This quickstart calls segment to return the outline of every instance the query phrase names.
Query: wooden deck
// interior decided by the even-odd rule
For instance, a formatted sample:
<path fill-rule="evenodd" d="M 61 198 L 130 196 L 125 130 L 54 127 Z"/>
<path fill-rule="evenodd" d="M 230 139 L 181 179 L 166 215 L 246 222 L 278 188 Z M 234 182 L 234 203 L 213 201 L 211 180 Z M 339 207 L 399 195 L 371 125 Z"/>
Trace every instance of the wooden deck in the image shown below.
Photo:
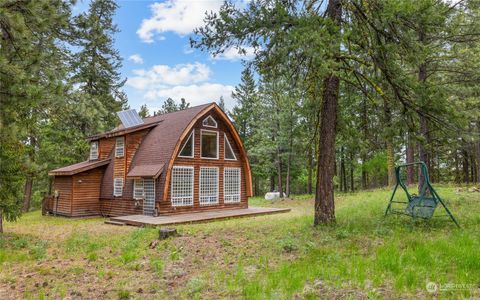
<path fill-rule="evenodd" d="M 173 225 L 191 223 L 202 222 L 230 218 L 262 215 L 280 213 L 289 212 L 290 208 L 275 208 L 253 207 L 237 209 L 227 209 L 207 211 L 203 212 L 185 213 L 173 215 L 160 216 L 156 217 L 141 215 L 132 215 L 117 217 L 112 217 L 110 220 L 123 223 L 128 225 L 139 226 L 152 226 Z"/>

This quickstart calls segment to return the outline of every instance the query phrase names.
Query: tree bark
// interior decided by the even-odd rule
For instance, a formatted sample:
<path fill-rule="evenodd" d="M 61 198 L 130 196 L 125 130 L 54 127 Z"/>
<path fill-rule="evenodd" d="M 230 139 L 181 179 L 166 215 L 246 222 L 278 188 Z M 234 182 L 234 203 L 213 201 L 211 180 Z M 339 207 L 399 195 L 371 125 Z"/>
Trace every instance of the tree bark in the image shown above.
<path fill-rule="evenodd" d="M 354 187 L 354 166 L 353 162 L 354 160 L 354 156 L 353 152 L 354 151 L 350 152 L 350 184 L 351 192 L 354 192 L 355 188 Z"/>
<path fill-rule="evenodd" d="M 291 181 L 291 152 L 288 157 L 287 166 L 286 184 L 286 196 L 289 197 L 291 192 L 290 179 Z"/>
<path fill-rule="evenodd" d="M 0 233 L 3 233 L 3 212 L 1 208 L 0 211 Z"/>
<path fill-rule="evenodd" d="M 465 150 L 463 150 L 463 170 L 464 174 L 463 178 L 464 182 L 468 185 L 470 183 L 469 176 L 469 169 L 468 152 Z"/>
<path fill-rule="evenodd" d="M 312 194 L 312 186 L 313 160 L 312 148 L 310 144 L 308 147 L 307 156 L 308 154 L 307 160 L 308 164 L 307 177 L 307 192 L 308 194 Z"/>
<path fill-rule="evenodd" d="M 476 144 L 476 163 L 477 173 L 477 183 L 480 183 L 480 137 Z M 478 121 L 477 124 L 477 129 L 480 134 L 480 121 Z"/>
<path fill-rule="evenodd" d="M 407 135 L 406 159 L 406 163 L 409 164 L 414 162 L 414 145 L 412 139 L 411 133 L 409 131 Z M 413 166 L 409 166 L 408 168 L 407 166 L 407 185 L 412 185 L 414 181 L 414 170 Z"/>
<path fill-rule="evenodd" d="M 275 190 L 275 178 L 272 174 L 270 177 L 270 192 L 276 191 Z"/>
<path fill-rule="evenodd" d="M 325 86 L 324 90 L 320 129 L 320 133 L 319 154 L 317 166 L 317 181 L 315 203 L 315 216 L 314 225 L 335 223 L 334 193 L 333 188 L 333 179 L 335 171 L 335 146 L 338 98 L 339 86 L 339 77 L 332 75 L 323 82 Z M 330 1 L 330 6 L 337 1 Z"/>
<path fill-rule="evenodd" d="M 280 151 L 279 147 L 277 147 L 277 164 L 278 182 L 278 191 L 280 194 L 280 198 L 283 198 L 283 191 L 282 168 L 282 164 L 281 160 Z"/>
<path fill-rule="evenodd" d="M 32 194 L 33 182 L 33 176 L 29 175 L 28 175 L 26 179 L 24 190 L 24 195 L 23 212 L 28 212 L 30 208 L 31 198 Z"/>

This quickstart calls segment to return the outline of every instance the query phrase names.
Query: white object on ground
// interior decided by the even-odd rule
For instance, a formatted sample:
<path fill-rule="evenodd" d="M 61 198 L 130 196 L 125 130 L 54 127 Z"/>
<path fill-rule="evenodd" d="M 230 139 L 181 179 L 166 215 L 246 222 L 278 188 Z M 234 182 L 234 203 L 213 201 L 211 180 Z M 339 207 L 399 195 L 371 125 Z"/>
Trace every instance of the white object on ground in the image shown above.
<path fill-rule="evenodd" d="M 280 192 L 267 192 L 265 195 L 264 199 L 267 200 L 273 200 L 279 198 L 280 198 Z M 284 198 L 286 196 L 284 192 L 283 195 Z"/>

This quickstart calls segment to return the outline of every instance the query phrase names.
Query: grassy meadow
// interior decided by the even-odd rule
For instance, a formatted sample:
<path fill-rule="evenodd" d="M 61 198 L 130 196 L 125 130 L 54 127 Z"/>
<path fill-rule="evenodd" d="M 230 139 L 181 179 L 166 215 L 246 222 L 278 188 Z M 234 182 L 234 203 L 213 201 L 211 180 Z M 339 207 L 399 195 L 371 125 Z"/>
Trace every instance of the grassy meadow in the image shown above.
<path fill-rule="evenodd" d="M 290 207 L 292 211 L 288 213 L 178 226 L 179 236 L 157 243 L 158 229 L 108 225 L 100 218 L 74 220 L 57 217 L 44 217 L 37 211 L 26 214 L 16 223 L 5 223 L 5 234 L 0 237 L 0 299 L 100 298 L 123 299 L 214 299 L 233 298 L 264 299 L 373 298 L 447 298 L 480 297 L 480 194 L 451 186 L 444 186 L 436 190 L 447 202 L 463 229 L 457 229 L 451 221 L 439 218 L 428 222 L 417 221 L 401 216 L 383 217 L 391 191 L 386 189 L 347 194 L 336 194 L 337 225 L 313 228 L 313 196 L 305 195 L 269 202 L 257 197 L 251 199 L 250 206 Z M 425 288 L 430 281 L 430 289 Z"/>

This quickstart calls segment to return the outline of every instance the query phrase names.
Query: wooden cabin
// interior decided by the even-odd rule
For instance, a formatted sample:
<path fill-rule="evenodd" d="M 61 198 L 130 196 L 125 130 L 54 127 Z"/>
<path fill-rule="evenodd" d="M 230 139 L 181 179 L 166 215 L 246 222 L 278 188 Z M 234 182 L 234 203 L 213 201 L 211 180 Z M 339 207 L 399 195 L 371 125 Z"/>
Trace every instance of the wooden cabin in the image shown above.
<path fill-rule="evenodd" d="M 55 194 L 45 198 L 43 212 L 72 217 L 99 215 L 106 216 L 117 216 L 137 214 L 158 215 L 218 209 L 248 208 L 248 199 L 252 194 L 251 174 L 248 159 L 239 135 L 228 117 L 214 102 L 171 113 L 141 119 L 139 124 L 132 126 L 121 125 L 111 131 L 90 137 L 90 153 L 87 161 L 50 171 L 49 175 L 54 176 L 53 190 Z"/>

